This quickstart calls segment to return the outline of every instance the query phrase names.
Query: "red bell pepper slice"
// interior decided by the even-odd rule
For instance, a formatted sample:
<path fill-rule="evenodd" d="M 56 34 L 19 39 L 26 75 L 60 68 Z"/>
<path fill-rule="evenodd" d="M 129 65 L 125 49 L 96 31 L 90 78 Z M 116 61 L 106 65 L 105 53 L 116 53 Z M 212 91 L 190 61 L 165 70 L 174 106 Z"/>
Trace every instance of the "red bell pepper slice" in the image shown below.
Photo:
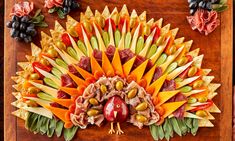
<path fill-rule="evenodd" d="M 33 62 L 32 65 L 35 73 L 36 71 L 40 76 L 41 77 L 43 78 L 43 76 L 36 68 L 36 67 L 41 69 L 47 72 L 50 72 L 52 68 L 48 66 L 42 64 L 38 62 Z"/>
<path fill-rule="evenodd" d="M 212 106 L 213 105 L 213 101 L 211 100 L 207 100 L 207 104 L 198 106 L 191 110 L 191 112 L 194 112 L 199 110 L 203 110 L 208 108 Z"/>
<path fill-rule="evenodd" d="M 119 22 L 118 27 L 119 31 L 122 31 L 124 25 L 125 19 L 126 21 L 126 30 L 128 33 L 129 25 L 129 19 L 126 17 L 121 17 Z"/>
<path fill-rule="evenodd" d="M 104 28 L 105 32 L 106 30 L 107 32 L 110 25 L 109 24 L 109 19 L 114 33 L 115 30 L 116 32 L 116 26 L 114 20 L 110 18 L 109 18 L 105 20 L 105 24 Z"/>
<path fill-rule="evenodd" d="M 61 37 L 62 42 L 67 46 L 71 46 L 72 44 L 69 37 L 67 33 L 63 33 Z"/>
<path fill-rule="evenodd" d="M 183 79 L 187 78 L 188 70 L 189 72 L 190 67 L 187 68 L 187 69 L 182 72 L 179 76 L 179 77 Z"/>

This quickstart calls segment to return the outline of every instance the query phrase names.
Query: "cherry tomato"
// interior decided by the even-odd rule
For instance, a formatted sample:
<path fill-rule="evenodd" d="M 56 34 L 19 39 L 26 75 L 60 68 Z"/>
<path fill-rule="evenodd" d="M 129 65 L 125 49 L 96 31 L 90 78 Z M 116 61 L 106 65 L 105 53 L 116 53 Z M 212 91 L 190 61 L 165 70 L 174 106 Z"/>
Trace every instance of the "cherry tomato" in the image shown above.
<path fill-rule="evenodd" d="M 61 37 L 62 41 L 67 47 L 72 45 L 69 37 L 67 33 L 63 33 Z"/>
<path fill-rule="evenodd" d="M 190 55 L 186 55 L 187 59 L 188 57 L 188 62 L 189 62 L 193 61 L 193 57 Z"/>

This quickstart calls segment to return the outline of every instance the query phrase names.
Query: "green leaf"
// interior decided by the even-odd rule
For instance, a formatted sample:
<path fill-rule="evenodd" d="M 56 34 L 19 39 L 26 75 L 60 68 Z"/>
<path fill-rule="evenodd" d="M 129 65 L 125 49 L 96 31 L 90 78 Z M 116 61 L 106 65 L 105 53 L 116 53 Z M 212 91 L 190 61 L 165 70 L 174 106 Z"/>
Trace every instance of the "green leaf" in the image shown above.
<path fill-rule="evenodd" d="M 72 128 L 66 129 L 65 127 L 64 132 L 64 139 L 67 141 L 71 141 L 76 133 L 78 129 L 78 126 L 73 126 Z"/>
<path fill-rule="evenodd" d="M 57 137 L 60 137 L 62 133 L 64 125 L 65 124 L 61 121 L 58 121 L 56 124 L 56 129 L 55 130 Z"/>
<path fill-rule="evenodd" d="M 53 119 L 50 119 L 49 127 L 48 128 L 47 135 L 48 137 L 52 137 L 56 128 L 56 121 L 53 117 Z"/>
<path fill-rule="evenodd" d="M 38 9 L 33 17 L 34 18 L 35 18 L 41 13 L 41 9 Z"/>
<path fill-rule="evenodd" d="M 182 134 L 180 128 L 176 119 L 177 118 L 171 118 L 171 120 L 170 120 L 174 131 L 180 136 L 182 136 Z"/>
<path fill-rule="evenodd" d="M 195 136 L 198 130 L 198 119 L 193 119 L 192 123 L 193 127 L 192 126 L 191 131 L 192 135 L 194 135 Z"/>
<path fill-rule="evenodd" d="M 149 126 L 150 130 L 150 132 L 154 140 L 158 140 L 157 126 L 154 124 L 153 124 Z"/>
<path fill-rule="evenodd" d="M 43 21 L 39 23 L 34 24 L 36 25 L 34 26 L 42 27 L 43 28 L 48 27 L 48 24 L 45 22 Z"/>
<path fill-rule="evenodd" d="M 58 8 L 57 13 L 60 19 L 64 19 L 65 17 L 65 15 L 63 11 L 61 10 L 63 9 L 59 9 Z"/>
<path fill-rule="evenodd" d="M 57 11 L 58 9 L 54 7 L 54 8 L 49 9 L 48 12 L 49 13 L 51 14 Z"/>
<path fill-rule="evenodd" d="M 227 5 L 223 5 L 222 7 L 212 9 L 218 12 L 222 12 L 226 10 L 227 8 L 228 10 L 228 6 Z"/>
<path fill-rule="evenodd" d="M 165 137 L 163 129 L 161 125 L 158 126 L 158 131 L 159 137 L 161 140 Z"/>

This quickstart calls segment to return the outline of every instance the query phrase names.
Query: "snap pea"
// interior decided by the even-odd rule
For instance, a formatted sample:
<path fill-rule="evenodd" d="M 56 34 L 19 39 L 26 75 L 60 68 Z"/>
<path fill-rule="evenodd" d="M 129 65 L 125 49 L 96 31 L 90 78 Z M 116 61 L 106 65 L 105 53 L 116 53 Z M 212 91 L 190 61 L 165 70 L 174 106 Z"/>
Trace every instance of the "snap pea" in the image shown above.
<path fill-rule="evenodd" d="M 180 91 L 183 93 L 186 93 L 191 91 L 192 89 L 193 88 L 189 86 L 185 86 L 181 88 L 180 87 Z"/>
<path fill-rule="evenodd" d="M 171 120 L 170 120 L 174 131 L 180 136 L 182 136 L 182 134 L 180 128 L 176 119 L 177 118 L 171 118 Z"/>
<path fill-rule="evenodd" d="M 165 136 L 164 133 L 163 129 L 161 125 L 159 125 L 158 128 L 159 139 L 160 137 L 161 141 L 164 137 Z"/>
<path fill-rule="evenodd" d="M 166 120 L 163 125 L 163 129 L 165 134 L 166 141 L 167 139 L 169 141 L 170 137 L 170 133 L 169 124 L 167 120 Z"/>
<path fill-rule="evenodd" d="M 157 49 L 157 45 L 155 44 L 153 44 L 150 48 L 147 54 L 147 58 L 151 58 L 153 54 L 154 55 L 156 53 Z"/>
<path fill-rule="evenodd" d="M 119 30 L 117 29 L 114 34 L 115 38 L 115 42 L 116 48 L 118 46 L 121 38 L 121 34 Z"/>
<path fill-rule="evenodd" d="M 92 36 L 90 40 L 91 44 L 93 49 L 98 49 L 99 48 L 97 40 L 95 36 Z"/>
<path fill-rule="evenodd" d="M 137 54 L 143 49 L 144 45 L 144 39 L 141 35 L 138 39 L 136 47 L 136 52 L 135 53 Z"/>
<path fill-rule="evenodd" d="M 76 133 L 78 129 L 78 126 L 73 126 L 72 128 L 66 129 L 65 127 L 64 132 L 64 139 L 67 141 L 71 141 Z"/>
<path fill-rule="evenodd" d="M 66 69 L 68 69 L 68 66 L 62 59 L 58 58 L 55 60 L 58 65 Z"/>
<path fill-rule="evenodd" d="M 131 41 L 132 37 L 130 32 L 129 31 L 126 35 L 125 40 L 125 48 L 130 48 Z"/>
<path fill-rule="evenodd" d="M 47 134 L 48 137 L 52 137 L 55 131 L 56 125 L 56 121 L 54 118 L 52 120 L 51 118 L 49 124 Z"/>
<path fill-rule="evenodd" d="M 43 136 L 44 133 L 45 135 L 48 130 L 49 123 L 50 119 L 45 117 L 42 122 L 42 126 L 40 128 L 40 132 Z"/>
<path fill-rule="evenodd" d="M 57 88 L 58 90 L 59 87 L 54 81 L 49 78 L 45 77 L 43 80 L 45 81 L 43 82 L 49 86 L 54 87 L 52 88 Z"/>
<path fill-rule="evenodd" d="M 86 47 L 82 41 L 80 40 L 78 40 L 77 43 L 79 49 L 86 55 L 87 55 L 87 51 Z"/>
<path fill-rule="evenodd" d="M 102 32 L 102 36 L 105 46 L 107 47 L 110 41 L 108 32 L 104 31 Z"/>
<path fill-rule="evenodd" d="M 32 115 L 30 120 L 33 120 L 29 123 L 31 123 L 30 127 L 29 125 L 29 129 L 32 133 L 33 132 L 36 130 L 38 118 L 39 115 L 35 114 Z"/>
<path fill-rule="evenodd" d="M 168 73 L 170 73 L 177 68 L 177 62 L 172 62 L 174 63 L 171 63 L 168 67 L 166 71 Z"/>
<path fill-rule="evenodd" d="M 187 127 L 183 120 L 179 119 L 177 121 L 179 126 L 181 130 L 182 135 L 185 135 L 187 132 Z"/>
<path fill-rule="evenodd" d="M 162 64 L 166 61 L 167 57 L 167 56 L 164 52 L 158 59 L 156 62 L 157 67 L 158 66 Z"/>
<path fill-rule="evenodd" d="M 53 73 L 57 78 L 61 79 L 61 76 L 62 74 L 60 70 L 54 67 L 53 66 L 51 73 L 52 71 L 52 75 Z"/>
<path fill-rule="evenodd" d="M 186 122 L 185 122 L 187 127 L 191 129 L 192 127 L 192 118 L 185 118 Z"/>
<path fill-rule="evenodd" d="M 158 140 L 157 126 L 153 124 L 148 127 L 150 127 L 150 131 L 152 136 L 154 140 Z"/>
<path fill-rule="evenodd" d="M 33 132 L 35 133 L 39 133 L 40 132 L 40 128 L 42 124 L 42 120 L 43 116 L 38 116 L 37 127 L 35 131 Z"/>
<path fill-rule="evenodd" d="M 65 124 L 61 121 L 59 121 L 56 123 L 56 127 L 55 132 L 57 137 L 60 137 L 62 133 L 64 125 Z"/>
<path fill-rule="evenodd" d="M 198 130 L 198 119 L 196 119 L 194 118 L 192 122 L 192 126 L 193 126 L 191 129 L 191 134 L 195 136 Z"/>
<path fill-rule="evenodd" d="M 72 48 L 74 47 L 68 47 L 67 50 L 68 54 L 75 59 L 78 60 L 78 57 L 76 51 Z"/>

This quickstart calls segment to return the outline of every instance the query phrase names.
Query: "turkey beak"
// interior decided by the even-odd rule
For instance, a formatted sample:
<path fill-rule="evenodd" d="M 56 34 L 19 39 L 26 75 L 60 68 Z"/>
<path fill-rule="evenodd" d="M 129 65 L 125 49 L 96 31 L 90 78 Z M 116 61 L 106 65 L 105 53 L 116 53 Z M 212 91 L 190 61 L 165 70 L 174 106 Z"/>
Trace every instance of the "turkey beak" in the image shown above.
<path fill-rule="evenodd" d="M 114 118 L 118 117 L 117 116 L 117 111 L 114 111 Z"/>

